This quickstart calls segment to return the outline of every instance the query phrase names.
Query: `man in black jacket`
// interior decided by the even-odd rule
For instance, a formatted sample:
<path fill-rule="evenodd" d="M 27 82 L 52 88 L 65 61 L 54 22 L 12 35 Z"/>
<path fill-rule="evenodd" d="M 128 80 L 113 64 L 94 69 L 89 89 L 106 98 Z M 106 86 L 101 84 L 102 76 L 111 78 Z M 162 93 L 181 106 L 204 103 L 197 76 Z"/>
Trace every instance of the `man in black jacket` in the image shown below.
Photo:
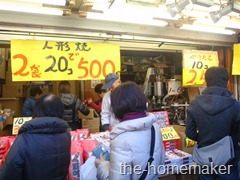
<path fill-rule="evenodd" d="M 186 136 L 191 139 L 197 141 L 198 147 L 199 148 L 207 146 L 216 142 L 228 135 L 231 135 L 233 140 L 235 153 L 235 158 L 227 165 L 231 165 L 230 172 L 226 172 L 226 174 L 216 173 L 212 174 L 204 172 L 205 174 L 199 172 L 198 176 L 200 180 L 213 180 L 217 178 L 221 179 L 232 179 L 230 180 L 238 179 L 238 169 L 237 165 L 239 160 L 239 151 L 238 142 L 240 138 L 239 126 L 240 118 L 238 111 L 239 111 L 239 103 L 235 99 L 231 97 L 232 93 L 227 89 L 228 79 L 228 74 L 225 68 L 219 67 L 210 67 L 206 72 L 205 77 L 207 88 L 203 91 L 201 95 L 197 96 L 190 104 L 187 111 Z M 224 156 L 224 154 L 219 154 L 219 156 Z"/>

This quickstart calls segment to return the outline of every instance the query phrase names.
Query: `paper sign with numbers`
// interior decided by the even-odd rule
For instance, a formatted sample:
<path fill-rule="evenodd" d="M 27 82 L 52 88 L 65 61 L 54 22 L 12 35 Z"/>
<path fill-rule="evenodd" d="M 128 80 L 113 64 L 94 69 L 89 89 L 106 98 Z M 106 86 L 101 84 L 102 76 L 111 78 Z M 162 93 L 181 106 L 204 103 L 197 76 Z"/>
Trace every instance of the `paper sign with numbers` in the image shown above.
<path fill-rule="evenodd" d="M 31 117 L 16 117 L 18 118 L 14 118 L 13 123 L 12 133 L 13 135 L 17 135 L 19 130 L 24 123 L 26 123 L 26 122 L 31 120 L 33 118 Z"/>
<path fill-rule="evenodd" d="M 167 126 L 169 127 L 161 128 L 160 129 L 162 133 L 162 137 L 163 141 L 167 141 L 172 140 L 180 139 L 180 137 L 173 127 L 171 126 Z"/>
<path fill-rule="evenodd" d="M 61 80 L 100 80 L 105 78 L 107 74 L 112 73 L 116 73 L 120 72 L 120 45 L 115 44 L 84 42 L 51 41 L 29 40 L 11 40 L 11 56 L 12 78 L 13 81 L 43 81 L 50 80 L 48 81 Z"/>
<path fill-rule="evenodd" d="M 182 78 L 182 82 L 183 86 L 205 86 L 205 73 L 208 68 L 214 66 L 219 66 L 218 55 L 216 51 L 208 51 L 188 50 L 183 50 L 183 62 Z"/>

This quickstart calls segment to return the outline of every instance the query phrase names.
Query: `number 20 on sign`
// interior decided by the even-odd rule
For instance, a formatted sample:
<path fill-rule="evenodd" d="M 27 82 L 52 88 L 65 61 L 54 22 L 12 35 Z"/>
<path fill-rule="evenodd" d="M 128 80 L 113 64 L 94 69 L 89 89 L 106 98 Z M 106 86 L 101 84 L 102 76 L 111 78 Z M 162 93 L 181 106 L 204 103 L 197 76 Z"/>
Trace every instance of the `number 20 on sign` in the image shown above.
<path fill-rule="evenodd" d="M 208 51 L 188 50 L 183 50 L 183 86 L 201 86 L 205 85 L 205 73 L 208 68 L 214 66 L 218 66 L 218 56 L 216 51 Z"/>

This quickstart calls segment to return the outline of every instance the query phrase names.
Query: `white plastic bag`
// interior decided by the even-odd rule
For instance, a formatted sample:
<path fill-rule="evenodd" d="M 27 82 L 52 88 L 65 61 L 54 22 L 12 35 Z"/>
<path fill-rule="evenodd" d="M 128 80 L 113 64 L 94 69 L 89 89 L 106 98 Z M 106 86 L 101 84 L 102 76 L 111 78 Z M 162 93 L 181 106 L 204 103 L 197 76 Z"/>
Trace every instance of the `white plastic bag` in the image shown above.
<path fill-rule="evenodd" d="M 97 180 L 96 176 L 97 174 L 97 170 L 95 166 L 95 161 L 96 157 L 92 156 L 90 156 L 87 160 L 81 167 L 80 176 L 80 180 Z"/>

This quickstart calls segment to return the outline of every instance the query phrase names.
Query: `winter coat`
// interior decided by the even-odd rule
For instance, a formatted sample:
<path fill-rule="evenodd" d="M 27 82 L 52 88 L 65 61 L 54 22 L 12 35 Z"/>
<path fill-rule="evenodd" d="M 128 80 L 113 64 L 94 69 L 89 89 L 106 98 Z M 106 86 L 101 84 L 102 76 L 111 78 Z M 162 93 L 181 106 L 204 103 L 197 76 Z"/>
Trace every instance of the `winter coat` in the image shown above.
<path fill-rule="evenodd" d="M 235 164 L 238 160 L 239 149 L 237 145 L 237 141 L 240 140 L 240 127 L 239 123 L 240 121 L 240 117 L 238 112 L 240 107 L 237 101 L 231 97 L 232 93 L 225 88 L 214 86 L 212 87 L 209 87 L 204 90 L 201 95 L 197 96 L 190 104 L 187 110 L 186 136 L 191 139 L 197 141 L 199 148 L 212 144 L 216 142 L 226 136 L 232 134 L 233 141 L 235 148 L 235 153 L 236 157 L 234 161 L 231 162 Z M 235 123 L 234 127 L 233 128 L 232 123 Z"/>
<path fill-rule="evenodd" d="M 30 121 L 26 123 L 20 128 L 19 133 L 14 142 L 12 146 L 0 171 L 0 179 L 3 180 L 65 180 L 67 175 L 70 161 L 70 151 L 71 139 L 70 134 L 67 129 L 69 128 L 66 122 L 58 118 L 54 117 L 43 117 L 39 118 L 35 118 Z"/>
<path fill-rule="evenodd" d="M 33 109 L 34 105 L 36 101 L 36 100 L 35 98 L 30 96 L 31 97 L 28 97 L 25 101 L 23 106 L 23 110 L 22 117 L 32 117 Z"/>
<path fill-rule="evenodd" d="M 126 168 L 126 172 L 124 172 L 124 169 L 120 170 L 122 165 L 126 164 L 128 166 L 137 167 L 139 166 L 144 171 L 150 156 L 151 128 L 155 120 L 154 115 L 150 114 L 146 117 L 125 121 L 120 123 L 114 126 L 110 135 L 110 161 L 104 161 L 100 163 L 97 169 L 97 178 L 101 180 L 109 179 L 110 180 L 124 180 L 129 179 L 136 180 L 140 178 L 141 174 L 137 175 L 137 174 L 133 172 L 129 172 L 130 168 Z M 155 130 L 155 137 L 154 160 L 151 165 L 156 167 L 156 173 L 159 166 L 164 164 L 165 157 L 165 153 L 163 145 L 161 132 L 159 126 L 156 124 L 154 124 Z M 157 179 L 157 174 L 153 172 L 154 168 L 151 168 L 150 175 L 146 175 L 146 179 Z"/>
<path fill-rule="evenodd" d="M 77 111 L 79 106 L 80 106 L 81 102 L 77 97 L 77 96 L 73 94 L 69 94 L 61 93 L 60 95 L 59 93 L 59 98 L 60 98 L 64 105 L 64 115 L 63 119 L 68 122 L 78 121 Z"/>

